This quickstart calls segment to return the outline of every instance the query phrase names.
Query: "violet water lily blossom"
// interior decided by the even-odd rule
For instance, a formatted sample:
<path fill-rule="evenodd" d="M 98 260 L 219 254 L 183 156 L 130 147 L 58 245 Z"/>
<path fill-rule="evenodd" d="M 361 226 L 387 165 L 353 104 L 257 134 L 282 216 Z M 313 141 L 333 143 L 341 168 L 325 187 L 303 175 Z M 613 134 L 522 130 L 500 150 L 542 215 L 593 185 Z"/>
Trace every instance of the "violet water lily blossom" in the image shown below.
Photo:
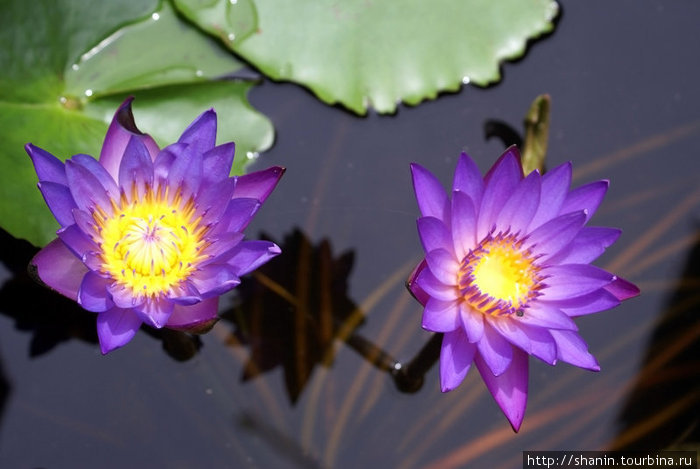
<path fill-rule="evenodd" d="M 542 175 L 537 171 L 524 175 L 518 150 L 511 146 L 483 178 L 474 162 L 464 152 L 458 161 L 450 198 L 435 176 L 416 163 L 411 166 L 415 193 L 422 216 L 417 222 L 419 236 L 426 254 L 409 278 L 408 287 L 424 307 L 422 324 L 425 329 L 443 334 L 440 359 L 440 380 L 443 393 L 452 390 L 463 381 L 473 361 L 491 393 L 516 431 L 520 428 L 526 407 L 528 387 L 528 354 L 553 366 L 559 360 L 590 370 L 599 371 L 599 365 L 578 333 L 572 318 L 616 307 L 623 300 L 640 294 L 638 288 L 629 282 L 590 264 L 615 242 L 621 232 L 613 228 L 585 226 L 600 204 L 608 188 L 608 181 L 599 181 L 570 190 L 572 168 L 568 162 Z"/>
<path fill-rule="evenodd" d="M 136 129 L 129 98 L 117 111 L 107 132 L 99 159 L 83 154 L 74 155 L 64 163 L 46 151 L 31 144 L 25 145 L 39 179 L 39 189 L 60 226 L 57 237 L 32 258 L 31 265 L 42 282 L 59 293 L 78 302 L 84 309 L 97 313 L 97 331 L 102 352 L 106 353 L 129 342 L 142 324 L 194 332 L 205 332 L 217 319 L 218 297 L 239 284 L 241 277 L 280 253 L 278 246 L 268 241 L 244 240 L 243 230 L 282 177 L 285 168 L 275 167 L 238 177 L 229 177 L 235 150 L 234 142 L 215 146 L 217 119 L 214 110 L 205 111 L 187 127 L 177 142 L 160 150 L 152 138 Z"/>

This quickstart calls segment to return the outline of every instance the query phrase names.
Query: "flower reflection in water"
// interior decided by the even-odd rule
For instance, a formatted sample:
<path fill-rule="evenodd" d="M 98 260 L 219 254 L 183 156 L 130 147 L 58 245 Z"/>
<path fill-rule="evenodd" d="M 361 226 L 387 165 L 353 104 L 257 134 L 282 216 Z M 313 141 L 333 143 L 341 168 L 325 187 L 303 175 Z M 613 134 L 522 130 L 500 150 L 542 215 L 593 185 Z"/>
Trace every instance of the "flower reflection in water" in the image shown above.
<path fill-rule="evenodd" d="M 236 327 L 228 339 L 231 345 L 244 345 L 250 348 L 250 357 L 244 368 L 242 379 L 247 381 L 280 365 L 283 369 L 287 393 L 292 403 L 296 402 L 311 376 L 314 366 L 318 364 L 328 366 L 333 362 L 335 341 L 341 336 L 347 337 L 365 320 L 355 304 L 347 297 L 347 279 L 352 268 L 354 259 L 354 253 L 348 250 L 337 257 L 333 257 L 331 245 L 326 239 L 314 246 L 301 231 L 296 230 L 285 238 L 282 248 L 285 254 L 274 259 L 258 269 L 250 279 L 245 279 L 238 288 L 240 303 L 234 308 L 222 314 L 222 319 L 232 323 Z"/>

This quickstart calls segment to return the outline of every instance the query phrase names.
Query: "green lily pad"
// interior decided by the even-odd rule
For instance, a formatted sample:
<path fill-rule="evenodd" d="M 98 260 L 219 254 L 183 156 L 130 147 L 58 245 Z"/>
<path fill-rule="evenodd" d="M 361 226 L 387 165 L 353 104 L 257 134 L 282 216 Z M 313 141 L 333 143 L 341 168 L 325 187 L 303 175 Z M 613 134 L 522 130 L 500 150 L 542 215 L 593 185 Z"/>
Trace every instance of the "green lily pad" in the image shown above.
<path fill-rule="evenodd" d="M 39 0 L 35 2 L 3 0 L 0 22 L 0 40 L 6 47 L 0 48 L 0 134 L 3 144 L 0 148 L 0 225 L 15 237 L 24 238 L 37 245 L 44 245 L 55 237 L 57 225 L 36 187 L 37 177 L 23 147 L 28 141 L 64 159 L 80 152 L 98 156 L 109 123 L 119 104 L 130 94 L 136 97 L 133 106 L 136 122 L 140 129 L 151 134 L 161 146 L 174 142 L 187 125 L 201 112 L 210 107 L 217 108 L 220 124 L 219 141 L 237 141 L 237 157 L 232 173 L 242 174 L 246 162 L 271 145 L 273 130 L 270 121 L 251 107 L 245 96 L 254 82 L 237 80 L 211 80 L 240 70 L 241 64 L 215 40 L 198 32 L 175 14 L 169 2 L 134 0 L 107 2 L 100 0 Z"/>
<path fill-rule="evenodd" d="M 370 106 L 382 113 L 395 112 L 398 101 L 414 105 L 443 91 L 455 91 L 466 82 L 484 86 L 500 79 L 499 66 L 501 61 L 522 56 L 528 40 L 551 30 L 559 6 L 552 0 L 432 0 L 377 1 L 373 0 L 298 0 L 281 2 L 277 0 L 256 0 L 257 26 L 255 33 L 229 43 L 233 50 L 273 79 L 293 81 L 307 86 L 322 100 L 330 104 L 339 103 L 359 114 L 364 114 Z M 212 30 L 211 21 L 189 15 L 206 30 Z M 226 5 L 231 0 L 208 0 L 208 4 Z"/>

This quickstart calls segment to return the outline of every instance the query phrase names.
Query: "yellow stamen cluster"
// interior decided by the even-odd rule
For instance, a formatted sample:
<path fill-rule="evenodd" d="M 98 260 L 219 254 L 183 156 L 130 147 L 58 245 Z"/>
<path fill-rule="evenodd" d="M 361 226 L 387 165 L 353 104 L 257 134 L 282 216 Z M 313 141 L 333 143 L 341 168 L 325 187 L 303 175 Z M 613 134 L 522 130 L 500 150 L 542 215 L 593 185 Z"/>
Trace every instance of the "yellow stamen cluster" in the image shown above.
<path fill-rule="evenodd" d="M 112 201 L 112 215 L 99 208 L 92 213 L 97 227 L 96 240 L 101 250 L 99 256 L 102 262 L 102 272 L 107 274 L 120 285 L 131 290 L 135 298 L 144 296 L 153 297 L 169 292 L 190 276 L 203 256 L 202 252 L 206 242 L 203 238 L 208 228 L 200 223 L 202 217 L 196 217 L 193 198 L 183 201 L 180 191 L 170 196 L 168 186 L 154 190 L 148 186 L 140 197 L 136 189 L 132 190 L 130 198 L 123 193 L 119 201 Z"/>
<path fill-rule="evenodd" d="M 472 308 L 483 313 L 498 316 L 520 312 L 538 293 L 543 286 L 539 270 L 529 250 L 523 249 L 522 242 L 514 235 L 505 233 L 494 237 L 490 235 L 463 259 L 458 275 L 458 284 L 461 290 L 461 296 Z"/>

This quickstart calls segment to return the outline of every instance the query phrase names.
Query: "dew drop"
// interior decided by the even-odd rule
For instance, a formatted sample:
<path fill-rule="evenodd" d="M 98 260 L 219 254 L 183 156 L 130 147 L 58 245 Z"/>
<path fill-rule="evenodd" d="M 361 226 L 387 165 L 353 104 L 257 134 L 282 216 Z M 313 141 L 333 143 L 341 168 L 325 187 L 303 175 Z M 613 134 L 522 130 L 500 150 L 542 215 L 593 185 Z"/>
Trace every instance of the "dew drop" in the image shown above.
<path fill-rule="evenodd" d="M 74 71 L 78 71 L 80 67 L 79 66 L 78 64 L 73 64 L 71 67 L 72 70 Z"/>
<path fill-rule="evenodd" d="M 464 76 L 462 79 L 462 83 L 465 85 L 469 84 L 470 82 L 470 78 L 468 76 Z"/>
<path fill-rule="evenodd" d="M 233 33 L 229 33 L 227 37 L 229 41 L 233 42 L 235 39 L 235 34 Z"/>
<path fill-rule="evenodd" d="M 196 70 L 195 75 L 198 77 L 202 77 L 203 75 L 203 71 L 201 70 Z"/>
<path fill-rule="evenodd" d="M 86 91 L 85 89 L 85 94 L 87 97 L 91 97 L 93 95 L 93 91 L 91 89 L 87 89 Z"/>
<path fill-rule="evenodd" d="M 250 160 L 256 159 L 259 155 L 259 153 L 257 152 L 250 152 L 250 151 L 246 153 L 246 157 Z"/>
<path fill-rule="evenodd" d="M 160 17 L 159 13 L 155 12 L 157 13 L 153 13 L 152 16 L 151 16 L 154 21 L 158 21 L 160 18 Z"/>

